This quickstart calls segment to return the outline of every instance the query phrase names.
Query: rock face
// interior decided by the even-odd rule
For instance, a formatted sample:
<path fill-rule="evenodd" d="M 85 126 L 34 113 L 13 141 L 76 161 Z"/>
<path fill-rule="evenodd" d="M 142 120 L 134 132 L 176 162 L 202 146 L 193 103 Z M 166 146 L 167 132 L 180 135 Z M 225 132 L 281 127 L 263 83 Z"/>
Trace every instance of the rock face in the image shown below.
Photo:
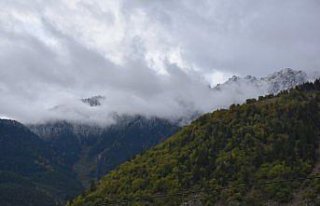
<path fill-rule="evenodd" d="M 101 103 L 105 98 L 104 96 L 98 95 L 99 96 L 95 96 L 88 98 L 81 99 L 82 102 L 87 104 L 92 107 L 99 106 L 101 105 Z"/>
<path fill-rule="evenodd" d="M 287 90 L 294 87 L 295 86 L 302 84 L 308 81 L 309 80 L 306 73 L 301 71 L 297 71 L 287 68 L 272 74 L 264 78 L 261 78 L 261 81 L 265 83 L 264 84 L 268 86 L 268 92 L 271 93 L 277 93 L 283 90 Z"/>
<path fill-rule="evenodd" d="M 124 116 L 118 117 L 115 124 L 104 127 L 99 126 L 64 122 L 57 122 L 42 124 L 28 126 L 32 131 L 40 136 L 54 148 L 58 152 L 63 155 L 65 163 L 71 166 L 77 174 L 84 185 L 88 186 L 91 181 L 99 178 L 120 164 L 128 160 L 137 154 L 161 142 L 174 133 L 179 128 L 176 124 L 160 118 L 148 118 L 140 116 Z"/>
<path fill-rule="evenodd" d="M 262 78 L 257 78 L 253 76 L 249 75 L 245 77 L 234 76 L 228 79 L 225 83 L 217 85 L 214 89 L 221 91 L 232 87 L 236 88 L 243 87 L 247 88 L 248 87 L 255 88 L 260 91 L 264 94 L 274 94 L 278 93 L 283 90 L 287 90 L 296 86 L 315 79 L 317 74 L 316 73 L 313 75 L 308 77 L 306 73 L 302 71 L 298 71 L 288 68 L 286 68 Z"/>

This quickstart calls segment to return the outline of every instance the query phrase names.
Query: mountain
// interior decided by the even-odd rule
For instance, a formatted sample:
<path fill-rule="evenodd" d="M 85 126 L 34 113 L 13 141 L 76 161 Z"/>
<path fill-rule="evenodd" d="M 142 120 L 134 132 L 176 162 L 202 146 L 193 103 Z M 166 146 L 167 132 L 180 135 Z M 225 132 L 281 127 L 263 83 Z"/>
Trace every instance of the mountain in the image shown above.
<path fill-rule="evenodd" d="M 287 90 L 295 86 L 316 78 L 316 77 L 320 77 L 320 72 L 308 73 L 287 68 L 271 74 L 265 77 L 259 78 L 249 75 L 242 77 L 234 76 L 224 83 L 216 85 L 215 87 L 202 87 L 198 92 L 204 96 L 202 97 L 195 97 L 192 99 L 185 98 L 184 95 L 178 95 L 172 99 L 178 108 L 177 111 L 181 111 L 174 116 L 175 112 L 167 113 L 164 117 L 157 109 L 153 109 L 152 113 L 163 118 L 168 118 L 182 125 L 188 124 L 198 116 L 217 108 L 225 108 L 234 103 L 242 103 L 249 98 L 256 98 L 263 95 L 270 94 L 276 94 L 283 90 Z M 48 112 L 54 119 L 63 121 L 74 122 L 79 121 L 88 124 L 108 124 L 113 123 L 115 116 L 122 115 L 128 115 L 127 110 L 123 111 L 124 108 L 118 108 L 118 106 L 112 105 L 115 101 L 107 97 L 109 96 L 102 92 L 98 95 L 85 98 L 81 97 L 66 101 L 63 101 L 51 108 Z M 142 111 L 139 111 L 139 115 L 147 114 Z M 134 109 L 130 111 L 134 113 Z"/>
<path fill-rule="evenodd" d="M 308 81 L 308 78 L 306 73 L 302 71 L 296 71 L 289 68 L 287 68 L 280 71 L 267 76 L 267 77 L 261 79 L 264 84 L 268 85 L 268 92 L 274 94 L 279 92 L 283 90 L 287 90 L 294 87 L 295 86 L 302 84 Z"/>
<path fill-rule="evenodd" d="M 228 79 L 225 83 L 217 85 L 214 89 L 217 90 L 224 90 L 230 88 L 244 89 L 245 91 L 249 87 L 254 88 L 262 93 L 259 95 L 272 94 L 276 94 L 283 90 L 287 90 L 296 86 L 304 83 L 310 80 L 314 80 L 318 76 L 314 77 L 314 75 L 319 75 L 314 72 L 313 76 L 308 76 L 305 72 L 301 71 L 297 71 L 289 68 L 286 68 L 271 74 L 265 77 L 259 78 L 250 75 L 243 77 L 234 76 Z"/>
<path fill-rule="evenodd" d="M 63 201 L 72 197 L 81 191 L 82 187 L 79 181 L 77 181 L 75 174 L 69 171 L 67 166 L 61 162 L 61 156 L 26 127 L 18 122 L 11 120 L 1 120 L 0 121 L 0 205 L 5 206 L 16 206 L 27 205 L 34 206 L 42 206 L 61 205 Z"/>
<path fill-rule="evenodd" d="M 88 98 L 81 99 L 82 102 L 86 104 L 87 104 L 92 107 L 99 106 L 101 105 L 101 103 L 105 98 L 104 96 L 98 95 L 96 96 L 95 96 Z"/>
<path fill-rule="evenodd" d="M 88 187 L 92 181 L 98 179 L 122 163 L 149 148 L 159 143 L 175 132 L 178 128 L 177 124 L 171 122 L 160 118 L 149 118 L 138 116 L 118 116 L 115 123 L 111 125 L 103 127 L 101 126 L 67 122 L 63 121 L 32 125 L 27 125 L 31 130 L 38 135 L 63 157 L 64 163 L 70 166 L 75 173 L 77 173 L 84 186 Z"/>
<path fill-rule="evenodd" d="M 229 109 L 222 109 L 203 115 L 189 125 L 183 128 L 164 142 L 125 163 L 101 179 L 98 183 L 84 194 L 72 201 L 69 205 L 95 205 L 112 204 L 121 205 L 125 204 L 134 205 L 273 205 L 320 205 L 320 162 L 319 158 L 320 122 L 320 79 L 312 83 L 306 83 L 289 91 L 283 91 L 276 95 L 269 95 L 255 99 L 248 99 L 246 103 L 241 105 L 231 105 Z"/>

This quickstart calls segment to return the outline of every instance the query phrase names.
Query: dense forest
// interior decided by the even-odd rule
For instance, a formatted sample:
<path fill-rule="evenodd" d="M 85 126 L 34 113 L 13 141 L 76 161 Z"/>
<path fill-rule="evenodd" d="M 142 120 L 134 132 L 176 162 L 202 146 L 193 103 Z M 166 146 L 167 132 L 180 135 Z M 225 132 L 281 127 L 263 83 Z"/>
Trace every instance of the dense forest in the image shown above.
<path fill-rule="evenodd" d="M 73 198 L 80 193 L 94 181 L 127 160 L 131 158 L 136 154 L 147 149 L 163 140 L 175 132 L 178 127 L 168 121 L 156 118 L 150 119 L 136 116 L 121 119 L 120 123 L 102 128 L 99 130 L 93 126 L 82 126 L 76 125 L 77 133 L 75 133 L 74 125 L 66 122 L 59 122 L 50 124 L 36 125 L 27 127 L 17 121 L 11 120 L 0 119 L 0 206 L 57 206 L 64 205 L 66 201 Z M 32 130 L 38 131 L 40 135 L 36 135 Z"/>
<path fill-rule="evenodd" d="M 63 162 L 60 154 L 56 152 L 42 140 L 23 125 L 13 120 L 0 120 L 0 206 L 41 206 L 45 205 L 50 206 L 62 205 L 62 203 L 65 199 L 69 199 L 73 197 L 82 190 L 82 186 L 78 180 L 75 174 L 70 171 L 67 165 Z"/>
<path fill-rule="evenodd" d="M 69 123 L 65 121 L 55 122 L 33 125 L 28 125 L 29 129 L 35 133 L 45 141 L 51 148 L 62 156 L 63 160 L 78 177 L 84 187 L 88 187 L 92 182 L 97 180 L 122 163 L 128 160 L 137 154 L 159 143 L 176 132 L 179 128 L 176 124 L 164 119 L 156 118 L 148 118 L 137 115 L 135 116 L 123 116 L 119 117 L 116 123 L 111 125 L 103 126 Z"/>
<path fill-rule="evenodd" d="M 288 91 L 284 91 L 277 95 L 270 95 L 257 99 L 250 99 L 243 105 L 231 105 L 229 109 L 222 109 L 202 116 L 181 130 L 164 142 L 123 164 L 103 178 L 98 183 L 69 203 L 69 205 L 98 205 L 104 203 L 120 205 L 180 205 L 184 203 L 196 202 L 200 205 L 262 205 L 266 203 L 297 204 L 312 203 L 316 205 L 320 204 L 320 179 L 315 177 L 320 176 L 319 146 L 320 124 L 320 80 L 304 84 Z"/>

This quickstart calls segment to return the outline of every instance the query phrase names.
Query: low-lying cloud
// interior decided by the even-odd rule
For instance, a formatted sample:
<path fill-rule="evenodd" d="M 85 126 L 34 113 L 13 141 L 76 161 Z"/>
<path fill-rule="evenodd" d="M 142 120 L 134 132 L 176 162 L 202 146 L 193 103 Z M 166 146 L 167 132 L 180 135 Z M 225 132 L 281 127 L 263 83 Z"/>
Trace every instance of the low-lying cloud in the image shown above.
<path fill-rule="evenodd" d="M 242 94 L 231 91 L 224 93 L 211 92 L 210 86 L 225 80 L 233 74 L 244 75 L 248 74 L 263 76 L 284 67 L 290 67 L 304 70 L 308 72 L 319 71 L 320 61 L 318 57 L 320 50 L 319 2 L 315 0 L 305 1 L 294 0 L 276 1 L 248 1 L 244 0 L 235 2 L 211 1 L 196 2 L 192 1 L 115 1 L 48 0 L 28 2 L 20 0 L 5 0 L 0 2 L 0 116 L 14 118 L 24 122 L 35 122 L 54 119 L 63 119 L 111 123 L 113 114 L 139 114 L 169 118 L 178 118 L 191 115 L 195 112 L 204 112 L 236 102 L 242 101 L 246 98 L 260 95 L 261 91 L 249 88 Z M 79 99 L 102 94 L 105 98 L 101 107 L 89 107 Z"/>

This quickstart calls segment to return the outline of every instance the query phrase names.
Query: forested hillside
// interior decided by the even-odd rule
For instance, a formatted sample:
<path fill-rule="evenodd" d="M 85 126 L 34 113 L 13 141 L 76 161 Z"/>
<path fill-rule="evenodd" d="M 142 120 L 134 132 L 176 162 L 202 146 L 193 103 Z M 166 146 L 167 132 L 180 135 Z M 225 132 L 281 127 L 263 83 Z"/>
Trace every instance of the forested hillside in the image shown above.
<path fill-rule="evenodd" d="M 22 205 L 41 206 L 62 205 L 68 200 L 83 191 L 84 186 L 89 186 L 91 182 L 95 180 L 120 164 L 131 158 L 136 154 L 162 141 L 175 131 L 178 127 L 168 121 L 159 119 L 150 119 L 138 117 L 129 117 L 121 121 L 121 123 L 104 128 L 100 128 L 93 126 L 87 126 L 73 125 L 66 122 L 60 122 L 52 124 L 28 126 L 40 135 L 45 135 L 41 138 L 17 121 L 0 119 L 0 206 L 20 206 Z"/>
<path fill-rule="evenodd" d="M 1 119 L 0 122 L 0 206 L 47 206 L 62 205 L 62 202 L 74 196 L 82 190 L 82 186 L 75 176 L 62 161 L 62 157 L 51 148 L 42 140 L 21 124 L 15 121 Z"/>
<path fill-rule="evenodd" d="M 135 155 L 157 144 L 164 140 L 175 132 L 178 128 L 177 124 L 169 122 L 168 120 L 157 118 L 148 118 L 138 115 L 136 116 L 127 116 L 119 117 L 115 124 L 104 127 L 93 125 L 72 124 L 64 121 L 44 124 L 40 125 L 29 125 L 30 129 L 37 134 L 58 153 L 63 157 L 63 160 L 78 176 L 80 180 L 86 188 L 94 181 L 100 178 L 110 171 L 131 158 Z"/>
<path fill-rule="evenodd" d="M 259 98 L 259 100 L 251 99 L 242 105 L 233 105 L 228 109 L 223 109 L 204 115 L 171 137 L 163 143 L 127 162 L 103 178 L 96 186 L 92 186 L 90 190 L 76 198 L 70 205 L 98 205 L 102 203 L 110 203 L 136 205 L 178 205 L 192 201 L 196 201 L 200 205 L 263 205 L 267 202 L 271 203 L 294 204 L 300 205 L 306 202 L 320 204 L 320 180 L 312 177 L 320 176 L 319 148 L 320 120 L 320 81 L 318 80 L 314 83 L 307 83 L 287 92 L 282 92 L 276 96 L 271 95 Z"/>

